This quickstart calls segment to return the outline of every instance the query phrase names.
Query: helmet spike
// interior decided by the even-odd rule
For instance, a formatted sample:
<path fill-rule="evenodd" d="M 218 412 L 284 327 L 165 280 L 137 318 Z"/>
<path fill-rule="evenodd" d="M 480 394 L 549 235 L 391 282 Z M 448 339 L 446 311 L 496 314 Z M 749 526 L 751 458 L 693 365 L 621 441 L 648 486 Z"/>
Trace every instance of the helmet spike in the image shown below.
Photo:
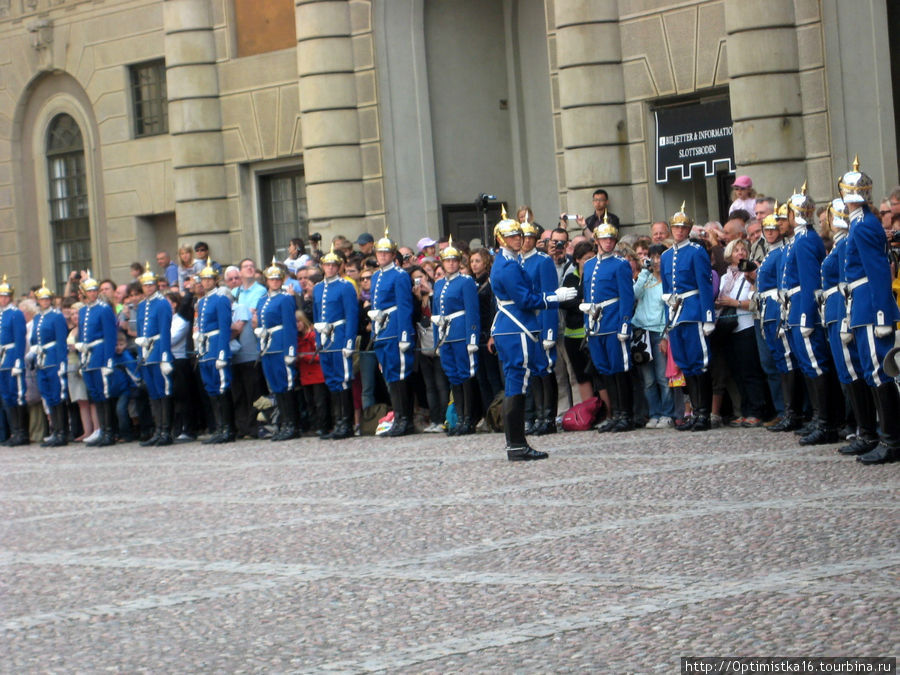
<path fill-rule="evenodd" d="M 854 160 L 852 164 L 853 171 L 859 171 L 859 165 L 858 154 L 856 154 L 854 158 Z"/>
<path fill-rule="evenodd" d="M 501 220 L 507 220 L 507 213 L 505 208 L 505 204 L 504 203 L 501 207 Z"/>
<path fill-rule="evenodd" d="M 680 208 L 680 212 L 685 212 L 686 202 L 684 199 L 683 201 Z"/>
<path fill-rule="evenodd" d="M 807 181 L 805 180 L 800 190 L 800 194 L 805 195 L 807 194 Z"/>

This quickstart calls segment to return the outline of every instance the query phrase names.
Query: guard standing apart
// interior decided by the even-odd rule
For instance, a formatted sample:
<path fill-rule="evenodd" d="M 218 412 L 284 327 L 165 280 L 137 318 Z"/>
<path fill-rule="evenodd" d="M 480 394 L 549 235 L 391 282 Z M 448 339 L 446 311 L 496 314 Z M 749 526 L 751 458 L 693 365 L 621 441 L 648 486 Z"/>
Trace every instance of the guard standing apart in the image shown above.
<path fill-rule="evenodd" d="M 331 393 L 331 406 L 335 420 L 332 431 L 322 436 L 323 439 L 337 440 L 354 437 L 354 408 L 352 390 L 353 369 L 352 358 L 355 351 L 359 312 L 358 297 L 353 283 L 339 275 L 343 261 L 335 252 L 332 244 L 331 250 L 320 259 L 325 278 L 314 286 L 313 293 L 314 327 L 316 332 L 320 365 L 328 388 Z"/>
<path fill-rule="evenodd" d="M 550 294 L 536 292 L 519 259 L 519 252 L 522 246 L 522 229 L 518 221 L 507 218 L 504 207 L 501 221 L 495 226 L 494 235 L 501 248 L 492 267 L 490 278 L 498 309 L 491 332 L 505 374 L 505 396 L 503 406 L 504 425 L 508 461 L 524 461 L 545 459 L 549 454 L 533 449 L 526 441 L 524 424 L 525 406 L 525 394 L 538 352 L 543 350 L 540 338 L 539 310 L 557 309 L 559 302 L 570 300 L 578 294 L 575 288 L 559 288 Z"/>
<path fill-rule="evenodd" d="M 41 443 L 41 447 L 57 447 L 67 445 L 66 403 L 67 395 L 67 342 L 68 328 L 65 318 L 59 310 L 52 307 L 53 292 L 46 286 L 46 280 L 42 280 L 42 286 L 34 293 L 40 309 L 33 322 L 29 353 L 32 357 L 37 371 L 37 385 L 45 406 L 49 412 L 51 432 L 50 437 Z"/>
<path fill-rule="evenodd" d="M 387 227 L 383 237 L 376 242 L 375 253 L 379 268 L 374 274 L 371 285 L 372 290 L 371 309 L 368 314 L 372 324 L 372 339 L 376 356 L 389 389 L 394 416 L 393 424 L 387 436 L 400 436 L 414 432 L 413 409 L 407 378 L 412 371 L 414 356 L 413 298 L 410 275 L 395 265 L 395 243 L 389 238 Z"/>
<path fill-rule="evenodd" d="M 781 420 L 767 429 L 773 432 L 787 432 L 802 427 L 802 408 L 803 402 L 797 363 L 790 350 L 790 346 L 782 326 L 781 305 L 779 301 L 779 289 L 782 278 L 785 248 L 780 229 L 780 223 L 787 220 L 786 207 L 783 214 L 779 214 L 779 207 L 776 201 L 774 212 L 764 217 L 762 224 L 763 236 L 766 242 L 766 253 L 758 269 L 756 299 L 762 324 L 762 334 L 779 373 L 784 408 Z"/>
<path fill-rule="evenodd" d="M 231 334 L 231 296 L 216 292 L 218 272 L 208 263 L 199 274 L 204 293 L 196 305 L 196 323 L 193 337 L 201 378 L 206 392 L 209 396 L 215 423 L 215 433 L 203 441 L 204 445 L 234 442 L 236 435 L 234 424 L 234 409 L 231 393 L 232 373 L 230 340 Z"/>
<path fill-rule="evenodd" d="M 297 331 L 295 314 L 297 301 L 282 289 L 286 271 L 273 258 L 271 264 L 264 272 L 268 289 L 267 295 L 261 298 L 257 306 L 257 325 L 255 333 L 259 341 L 263 372 L 270 392 L 275 396 L 279 414 L 279 430 L 270 438 L 273 442 L 297 438 L 299 434 L 297 421 L 298 411 L 294 390 L 294 364 L 296 360 Z"/>
<path fill-rule="evenodd" d="M 167 446 L 174 442 L 172 434 L 173 416 L 172 384 L 173 358 L 171 351 L 171 337 L 172 307 L 169 301 L 158 292 L 158 279 L 147 263 L 146 271 L 138 277 L 146 297 L 137 306 L 137 336 L 134 341 L 140 350 L 141 377 L 146 386 L 155 425 L 155 433 L 151 438 L 140 443 L 141 446 Z"/>
<path fill-rule="evenodd" d="M 442 367 L 447 376 L 452 388 L 454 404 L 458 417 L 458 424 L 446 432 L 448 436 L 468 435 L 475 432 L 473 409 L 475 399 L 478 343 L 480 327 L 480 312 L 476 284 L 470 276 L 459 274 L 460 252 L 453 245 L 451 236 L 447 246 L 439 253 L 445 275 L 435 283 L 432 301 L 432 322 L 434 333 L 434 341 Z"/>
<path fill-rule="evenodd" d="M 10 425 L 11 435 L 4 445 L 11 446 L 27 445 L 29 441 L 27 429 L 28 423 L 24 369 L 25 365 L 26 324 L 24 315 L 11 300 L 15 290 L 8 284 L 6 275 L 4 275 L 0 287 L 0 392 Z"/>
<path fill-rule="evenodd" d="M 105 301 L 99 300 L 99 283 L 92 278 L 88 269 L 86 276 L 81 282 L 81 289 L 85 296 L 85 305 L 79 310 L 78 327 L 78 340 L 74 346 L 80 353 L 81 369 L 89 400 L 96 406 L 101 429 L 100 435 L 93 441 L 85 441 L 86 445 L 102 447 L 116 444 L 113 432 L 114 407 L 109 395 L 109 382 L 114 372 L 117 335 L 115 311 Z"/>
<path fill-rule="evenodd" d="M 870 211 L 868 204 L 871 198 L 872 182 L 870 177 L 859 171 L 859 159 L 855 157 L 851 172 L 844 173 L 839 183 L 842 198 L 850 211 L 849 218 L 850 225 L 845 256 L 845 274 L 849 296 L 847 312 L 850 328 L 866 382 L 873 389 L 879 422 L 879 443 L 875 448 L 857 458 L 863 464 L 882 464 L 900 459 L 900 393 L 895 382 L 885 371 L 883 365 L 885 357 L 895 343 L 894 327 L 900 316 L 891 288 L 891 277 L 887 240 L 879 218 Z"/>
<path fill-rule="evenodd" d="M 618 231 L 604 215 L 604 221 L 596 227 L 593 233 L 599 248 L 599 255 L 584 263 L 583 280 L 583 302 L 579 307 L 585 314 L 585 332 L 593 364 L 603 379 L 609 396 L 611 409 L 608 419 L 597 431 L 602 432 L 622 432 L 634 429 L 632 416 L 633 396 L 630 377 L 632 328 L 631 324 L 634 296 L 631 265 L 628 261 L 615 253 Z"/>
<path fill-rule="evenodd" d="M 820 302 L 823 322 L 837 377 L 843 386 L 850 401 L 857 427 L 857 435 L 851 443 L 840 448 L 839 453 L 847 455 L 861 455 L 873 450 L 878 444 L 874 402 L 871 389 L 863 378 L 863 371 L 855 345 L 842 339 L 851 336 L 846 310 L 846 290 L 845 257 L 849 224 L 849 213 L 842 199 L 834 199 L 829 207 L 833 237 L 833 248 L 823 261 L 821 269 L 822 291 Z"/>
<path fill-rule="evenodd" d="M 804 376 L 813 412 L 813 418 L 800 440 L 801 446 L 836 442 L 839 417 L 840 391 L 820 315 L 817 298 L 821 288 L 821 265 L 826 254 L 820 235 L 808 225 L 815 212 L 815 203 L 806 193 L 805 182 L 800 192 L 792 195 L 787 203 L 787 222 L 784 232 L 787 237 L 780 293 L 783 316 L 782 324 L 794 355 Z"/>
<path fill-rule="evenodd" d="M 537 420 L 532 433 L 538 436 L 557 432 L 556 419 L 558 411 L 558 385 L 554 371 L 557 355 L 556 345 L 559 320 L 559 311 L 556 307 L 552 309 L 539 310 L 541 349 L 536 351 L 533 365 L 536 379 L 532 384 Z M 535 292 L 542 294 L 552 294 L 560 284 L 553 259 L 546 254 L 535 249 L 538 235 L 537 229 L 526 220 L 521 226 L 523 235 L 521 257 L 523 266 L 534 287 Z"/>
<path fill-rule="evenodd" d="M 680 430 L 709 431 L 712 394 L 712 383 L 709 371 L 709 336 L 715 328 L 711 268 L 709 255 L 703 246 L 689 241 L 689 234 L 694 221 L 684 212 L 684 202 L 680 210 L 669 219 L 674 245 L 661 255 L 661 277 L 663 285 L 663 298 L 668 306 L 667 333 L 673 360 L 683 372 L 694 413 L 692 420 L 676 429 Z"/>

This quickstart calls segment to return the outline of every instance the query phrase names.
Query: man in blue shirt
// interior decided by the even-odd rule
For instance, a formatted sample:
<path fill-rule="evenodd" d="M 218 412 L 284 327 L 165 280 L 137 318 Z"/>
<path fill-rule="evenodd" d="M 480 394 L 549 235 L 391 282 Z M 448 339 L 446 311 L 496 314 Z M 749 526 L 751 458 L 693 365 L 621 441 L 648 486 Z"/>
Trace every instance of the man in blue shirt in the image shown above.
<path fill-rule="evenodd" d="M 178 267 L 171 259 L 167 252 L 162 251 L 157 253 L 156 260 L 162 276 L 167 280 L 169 288 L 178 288 Z"/>

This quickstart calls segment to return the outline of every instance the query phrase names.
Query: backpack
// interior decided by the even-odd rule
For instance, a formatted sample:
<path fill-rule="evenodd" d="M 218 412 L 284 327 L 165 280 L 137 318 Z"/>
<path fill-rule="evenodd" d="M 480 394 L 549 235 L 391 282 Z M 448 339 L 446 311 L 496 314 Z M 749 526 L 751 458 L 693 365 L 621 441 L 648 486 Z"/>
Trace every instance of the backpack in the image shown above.
<path fill-rule="evenodd" d="M 381 403 L 377 403 L 362 410 L 360 417 L 360 435 L 364 436 L 369 435 L 375 435 L 379 420 L 385 416 L 389 411 L 387 404 Z"/>
<path fill-rule="evenodd" d="M 486 424 L 492 432 L 504 432 L 503 407 L 503 402 L 505 398 L 505 393 L 501 390 L 495 397 L 489 406 L 485 415 Z"/>
<path fill-rule="evenodd" d="M 563 415 L 562 422 L 562 427 L 564 431 L 586 431 L 591 429 L 596 421 L 601 415 L 603 411 L 603 402 L 597 397 L 592 397 L 572 407 Z"/>

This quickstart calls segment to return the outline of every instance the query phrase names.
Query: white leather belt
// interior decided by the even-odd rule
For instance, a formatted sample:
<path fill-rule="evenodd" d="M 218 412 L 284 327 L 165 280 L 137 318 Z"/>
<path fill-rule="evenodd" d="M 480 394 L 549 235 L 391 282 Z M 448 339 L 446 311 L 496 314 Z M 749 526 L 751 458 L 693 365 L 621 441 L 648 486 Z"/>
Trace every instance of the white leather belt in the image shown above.
<path fill-rule="evenodd" d="M 498 313 L 502 313 L 506 316 L 533 342 L 537 342 L 537 337 L 514 316 L 506 308 L 507 306 L 515 304 L 515 300 L 497 300 L 498 309 Z M 493 331 L 493 325 L 492 327 L 492 333 Z"/>
<path fill-rule="evenodd" d="M 849 283 L 847 286 L 848 290 L 851 292 L 857 288 L 868 283 L 868 277 L 863 277 L 861 278 Z"/>
<path fill-rule="evenodd" d="M 832 295 L 841 291 L 841 285 L 835 285 L 823 291 L 821 298 L 823 303 Z"/>

